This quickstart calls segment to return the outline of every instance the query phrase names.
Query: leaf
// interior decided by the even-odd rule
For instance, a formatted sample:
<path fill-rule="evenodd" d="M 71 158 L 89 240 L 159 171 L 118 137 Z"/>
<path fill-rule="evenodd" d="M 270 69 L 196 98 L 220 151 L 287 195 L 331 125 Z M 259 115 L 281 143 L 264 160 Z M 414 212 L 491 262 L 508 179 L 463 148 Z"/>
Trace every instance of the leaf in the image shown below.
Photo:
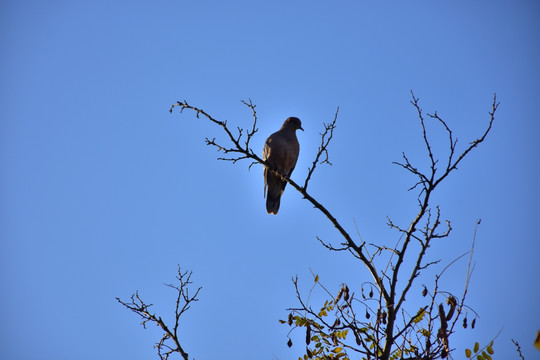
<path fill-rule="evenodd" d="M 281 324 L 285 324 L 287 322 L 283 320 L 278 320 Z"/>
<path fill-rule="evenodd" d="M 494 352 L 491 345 L 489 345 L 486 350 L 487 350 L 487 353 L 491 355 L 495 354 L 494 353 Z"/>
<path fill-rule="evenodd" d="M 482 355 L 478 355 L 477 358 L 477 360 L 485 360 Z"/>
<path fill-rule="evenodd" d="M 424 316 L 426 311 L 425 308 L 421 308 L 417 313 L 415 318 L 413 322 L 416 324 L 422 320 Z"/>
<path fill-rule="evenodd" d="M 316 284 L 319 280 L 319 275 L 316 275 L 314 281 Z"/>
<path fill-rule="evenodd" d="M 483 358 L 487 360 L 492 360 L 491 356 L 489 355 L 484 351 L 482 353 Z"/>
<path fill-rule="evenodd" d="M 340 353 L 342 351 L 342 347 L 337 347 L 332 351 L 335 353 Z"/>
<path fill-rule="evenodd" d="M 470 358 L 472 354 L 471 350 L 469 349 L 465 349 L 465 354 L 467 358 Z"/>
<path fill-rule="evenodd" d="M 478 352 L 479 348 L 479 343 L 477 342 L 475 342 L 473 350 L 475 353 Z"/>

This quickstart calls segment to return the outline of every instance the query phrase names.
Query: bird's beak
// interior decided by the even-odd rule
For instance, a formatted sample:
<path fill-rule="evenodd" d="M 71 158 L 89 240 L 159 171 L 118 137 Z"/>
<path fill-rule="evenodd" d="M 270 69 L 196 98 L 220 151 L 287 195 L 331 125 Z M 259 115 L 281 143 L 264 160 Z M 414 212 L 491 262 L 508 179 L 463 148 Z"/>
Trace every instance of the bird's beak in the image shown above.
<path fill-rule="evenodd" d="M 301 127 L 297 128 L 303 131 L 305 130 L 300 126 Z"/>

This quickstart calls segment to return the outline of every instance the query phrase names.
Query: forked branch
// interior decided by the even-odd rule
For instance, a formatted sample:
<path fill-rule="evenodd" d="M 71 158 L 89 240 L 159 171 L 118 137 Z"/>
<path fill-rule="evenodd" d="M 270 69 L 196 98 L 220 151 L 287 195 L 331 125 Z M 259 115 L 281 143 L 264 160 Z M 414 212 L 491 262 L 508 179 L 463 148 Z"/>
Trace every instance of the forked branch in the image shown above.
<path fill-rule="evenodd" d="M 125 307 L 134 312 L 142 318 L 141 324 L 145 329 L 148 322 L 153 323 L 160 327 L 163 332 L 162 338 L 155 345 L 159 356 L 161 360 L 167 360 L 171 354 L 176 353 L 180 354 L 184 360 L 188 360 L 188 354 L 180 344 L 179 335 L 179 330 L 180 318 L 190 307 L 192 303 L 198 301 L 197 297 L 202 287 L 198 288 L 193 295 L 189 295 L 189 285 L 192 284 L 191 279 L 192 272 L 182 272 L 179 266 L 177 278 L 179 285 L 167 284 L 165 285 L 176 290 L 177 294 L 175 313 L 175 321 L 172 328 L 166 325 L 161 316 L 155 314 L 150 311 L 151 304 L 145 303 L 139 296 L 138 291 L 132 295 L 130 302 L 125 302 L 117 297 L 116 300 Z"/>

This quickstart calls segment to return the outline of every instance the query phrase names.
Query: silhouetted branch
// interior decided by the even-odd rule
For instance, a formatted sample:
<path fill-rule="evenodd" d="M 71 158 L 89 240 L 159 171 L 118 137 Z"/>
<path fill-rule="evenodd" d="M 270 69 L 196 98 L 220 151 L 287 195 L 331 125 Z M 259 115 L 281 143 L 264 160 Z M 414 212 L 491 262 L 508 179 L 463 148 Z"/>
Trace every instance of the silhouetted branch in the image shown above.
<path fill-rule="evenodd" d="M 137 290 L 131 297 L 131 302 L 124 302 L 117 297 L 116 300 L 122 305 L 139 315 L 142 319 L 141 325 L 146 329 L 147 322 L 154 323 L 162 329 L 164 333 L 162 337 L 155 346 L 161 360 L 167 360 L 171 354 L 176 353 L 180 354 L 184 360 L 188 360 L 188 355 L 180 344 L 179 337 L 179 326 L 180 316 L 190 308 L 192 302 L 198 301 L 197 297 L 202 287 L 199 287 L 191 297 L 189 294 L 189 285 L 192 284 L 191 279 L 192 272 L 186 272 L 182 273 L 179 266 L 177 278 L 179 285 L 166 284 L 166 286 L 174 289 L 178 292 L 175 310 L 175 321 L 172 329 L 164 323 L 161 317 L 149 311 L 152 304 L 146 304 L 140 297 Z"/>
<path fill-rule="evenodd" d="M 336 123 L 339 111 L 339 107 L 338 107 L 335 114 L 334 118 L 332 122 L 328 124 L 323 124 L 325 129 L 323 133 L 321 133 L 321 144 L 318 149 L 318 151 L 311 167 L 312 168 L 308 168 L 308 174 L 305 180 L 304 186 L 304 190 L 306 190 L 308 186 L 308 183 L 318 163 L 322 164 L 326 163 L 332 165 L 329 161 L 329 157 L 328 153 L 327 148 L 333 136 L 333 132 L 336 126 Z M 324 154 L 325 158 L 321 161 L 320 158 Z"/>
<path fill-rule="evenodd" d="M 517 341 L 513 339 L 511 339 L 515 346 L 516 346 L 516 350 L 519 356 L 522 360 L 525 360 L 524 356 L 523 356 L 521 351 L 521 347 Z"/>

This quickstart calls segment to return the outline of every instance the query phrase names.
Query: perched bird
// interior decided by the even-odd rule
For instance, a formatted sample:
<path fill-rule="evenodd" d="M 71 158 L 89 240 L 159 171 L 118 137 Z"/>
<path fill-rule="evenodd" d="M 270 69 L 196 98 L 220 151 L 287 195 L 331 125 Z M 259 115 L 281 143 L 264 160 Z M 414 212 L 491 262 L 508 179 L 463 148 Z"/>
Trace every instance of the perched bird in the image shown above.
<path fill-rule="evenodd" d="M 303 130 L 300 119 L 293 117 L 288 117 L 279 130 L 268 137 L 265 143 L 263 151 L 263 160 L 267 161 L 274 169 L 278 171 L 286 177 L 290 177 L 295 167 L 299 153 L 299 143 L 295 133 L 297 129 Z M 266 208 L 268 213 L 276 215 L 278 212 L 280 204 L 280 200 L 286 185 L 288 183 L 269 169 L 264 167 L 264 188 L 266 196 Z"/>

